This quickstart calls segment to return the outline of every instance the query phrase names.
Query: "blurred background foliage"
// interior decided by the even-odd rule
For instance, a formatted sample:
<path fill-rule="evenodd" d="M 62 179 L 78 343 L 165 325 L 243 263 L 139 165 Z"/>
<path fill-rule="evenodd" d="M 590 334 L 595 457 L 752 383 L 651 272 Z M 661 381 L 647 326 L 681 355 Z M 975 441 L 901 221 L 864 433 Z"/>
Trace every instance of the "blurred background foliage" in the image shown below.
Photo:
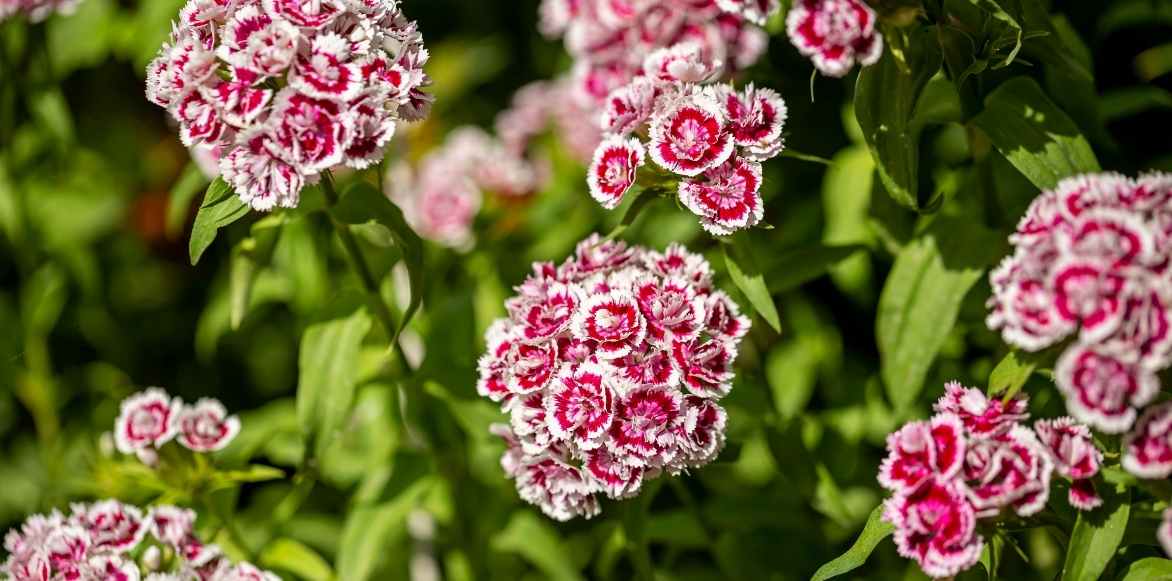
<path fill-rule="evenodd" d="M 362 301 L 324 216 L 308 214 L 285 225 L 245 297 L 232 295 L 235 244 L 264 228 L 257 216 L 230 226 L 196 267 L 188 266 L 185 235 L 205 180 L 188 167 L 188 156 L 162 112 L 142 98 L 144 66 L 165 39 L 179 0 L 85 0 L 74 15 L 35 26 L 0 22 L 0 429 L 0 526 L 73 499 L 112 496 L 141 501 L 144 490 L 102 448 L 120 399 L 146 385 L 160 385 L 188 399 L 214 395 L 242 414 L 244 433 L 218 460 L 229 467 L 257 461 L 281 468 L 290 478 L 225 491 L 214 500 L 231 509 L 245 546 L 229 547 L 298 579 L 394 579 L 433 572 L 447 579 L 628 578 L 630 534 L 642 535 L 663 579 L 799 579 L 844 550 L 882 497 L 874 477 L 885 435 L 908 418 L 922 417 L 948 378 L 982 386 L 1005 349 L 984 324 L 985 270 L 1004 252 L 1001 242 L 1038 190 L 974 132 L 983 97 L 1011 76 L 1030 76 L 1075 123 L 1105 168 L 1131 174 L 1147 169 L 1172 170 L 1172 1 L 1054 2 L 1051 34 L 1026 39 L 1022 53 L 1007 67 L 998 25 L 989 20 L 944 62 L 950 73 L 970 75 L 960 94 L 937 101 L 945 110 L 921 123 L 919 201 L 939 206 L 938 214 L 916 218 L 885 194 L 853 112 L 854 83 L 815 78 L 774 20 L 769 54 L 741 78 L 779 89 L 791 108 L 786 140 L 791 150 L 832 160 L 830 166 L 788 158 L 767 164 L 766 221 L 774 228 L 751 232 L 752 246 L 783 319 L 781 335 L 759 321 L 740 354 L 737 384 L 729 397 L 729 444 L 718 462 L 621 506 L 610 502 L 599 519 L 557 525 L 521 503 L 497 464 L 502 446 L 486 429 L 502 416 L 475 393 L 475 365 L 484 331 L 534 260 L 561 260 L 587 233 L 611 231 L 621 214 L 604 212 L 586 195 L 582 169 L 548 139 L 555 179 L 529 206 L 498 205 L 481 214 L 478 245 L 465 254 L 428 246 L 426 306 L 404 338 L 416 378 L 405 388 L 394 383 L 375 341 L 354 355 L 355 407 L 307 478 L 295 404 L 300 340 L 308 327 Z M 516 89 L 533 79 L 550 78 L 568 64 L 563 49 L 535 33 L 537 0 L 404 0 L 406 13 L 419 21 L 430 49 L 436 108 L 428 121 L 402 132 L 390 156 L 418 157 L 462 123 L 489 126 Z M 937 312 L 953 315 L 910 322 L 921 327 L 910 346 L 876 324 L 889 306 L 930 300 L 934 288 L 883 290 L 891 269 L 911 269 L 954 291 Z M 678 240 L 708 254 L 717 270 L 725 269 L 719 246 L 700 231 L 693 216 L 662 203 L 643 213 L 623 238 L 659 248 Z M 1003 557 L 1005 578 L 1054 578 L 1064 549 L 1042 531 L 1032 531 Z M 885 543 L 859 575 L 893 580 L 923 575 Z M 1030 391 L 1036 417 L 1063 413 L 1056 392 L 1036 376 Z M 384 274 L 398 257 L 385 246 L 367 257 Z M 902 348 L 908 363 L 894 370 L 879 353 Z M 904 379 L 924 386 L 922 392 L 891 387 Z M 389 297 L 404 273 L 390 273 L 385 290 Z M 648 512 L 637 527 L 622 517 Z M 978 4 L 930 1 L 929 7 Z"/>

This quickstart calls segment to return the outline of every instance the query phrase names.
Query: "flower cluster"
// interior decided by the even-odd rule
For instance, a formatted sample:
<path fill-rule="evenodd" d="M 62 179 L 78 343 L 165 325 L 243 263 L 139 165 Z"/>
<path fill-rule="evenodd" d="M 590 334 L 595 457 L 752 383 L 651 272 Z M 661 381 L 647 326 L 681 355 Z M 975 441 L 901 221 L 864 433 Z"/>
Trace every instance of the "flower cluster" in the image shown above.
<path fill-rule="evenodd" d="M 608 210 L 618 206 L 637 180 L 637 174 L 648 156 L 661 171 L 657 181 L 673 183 L 681 203 L 700 217 L 702 228 L 714 235 L 726 235 L 758 224 L 763 216 L 763 203 L 759 193 L 762 181 L 761 162 L 779 154 L 784 147 L 783 130 L 787 112 L 784 100 L 774 91 L 749 85 L 740 91 L 727 84 L 703 85 L 699 82 L 711 77 L 711 69 L 695 45 L 679 45 L 650 54 L 645 65 L 645 74 L 608 96 L 602 122 L 606 137 L 598 147 L 587 174 L 590 195 Z"/>
<path fill-rule="evenodd" d="M 68 517 L 56 510 L 46 515 L 32 515 L 19 528 L 9 531 L 4 539 L 4 547 L 9 555 L 0 572 L 17 581 L 81 580 L 138 581 L 147 572 L 146 581 L 276 581 L 280 578 L 245 562 L 232 564 L 215 545 L 204 544 L 194 532 L 196 514 L 190 510 L 168 505 L 153 506 L 148 511 L 113 500 L 107 500 L 89 504 L 74 504 Z"/>
<path fill-rule="evenodd" d="M 1055 378 L 1073 417 L 1107 433 L 1124 433 L 1134 425 L 1139 410 L 1151 402 L 1160 389 L 1157 373 L 1172 362 L 1172 302 L 1172 278 L 1168 258 L 1172 250 L 1172 174 L 1152 173 L 1135 180 L 1116 174 L 1092 174 L 1067 179 L 1035 199 L 1010 239 L 1016 250 L 991 275 L 992 292 L 988 322 L 1008 343 L 1029 351 L 1041 350 L 1074 336 L 1055 366 Z"/>
<path fill-rule="evenodd" d="M 224 406 L 216 399 L 202 398 L 192 405 L 185 404 L 180 398 L 171 396 L 159 388 L 150 388 L 123 400 L 120 407 L 120 413 L 115 423 L 114 438 L 116 449 L 125 454 L 136 454 L 144 463 L 154 464 L 157 457 L 157 450 L 168 442 L 175 440 L 182 446 L 194 452 L 203 453 L 221 450 L 235 438 L 242 426 L 237 416 L 229 416 Z"/>
<path fill-rule="evenodd" d="M 414 23 L 406 20 L 393 0 L 189 0 L 175 25 L 170 43 L 164 46 L 147 71 L 147 98 L 170 112 L 179 125 L 183 144 L 221 146 L 220 173 L 244 201 L 257 210 L 296 206 L 303 184 L 316 179 L 321 172 L 340 165 L 361 169 L 379 161 L 399 119 L 416 120 L 425 116 L 431 100 L 420 89 L 430 83 L 422 68 L 429 57 Z"/>
<path fill-rule="evenodd" d="M 483 131 L 473 127 L 463 127 L 452 132 L 441 147 L 425 156 L 415 171 L 407 162 L 399 162 L 387 174 L 384 186 L 386 193 L 403 211 L 408 222 L 421 236 L 447 246 L 465 248 L 472 243 L 472 225 L 486 192 L 505 198 L 524 198 L 540 190 L 548 179 L 549 168 L 542 161 L 531 161 Z"/>
<path fill-rule="evenodd" d="M 804 55 L 811 59 L 816 68 L 823 74 L 834 77 L 843 77 L 857 64 L 865 66 L 873 64 L 881 57 L 883 49 L 883 36 L 876 31 L 876 13 L 862 0 L 795 0 L 786 18 L 787 31 L 792 44 Z"/>
<path fill-rule="evenodd" d="M 501 463 L 522 497 L 559 521 L 598 514 L 597 493 L 618 499 L 637 495 L 644 481 L 704 465 L 716 457 L 724 444 L 726 412 L 717 402 L 731 390 L 738 344 L 751 325 L 728 295 L 712 288 L 710 267 L 704 259 L 675 244 L 662 253 L 604 240 L 595 235 L 579 243 L 575 255 L 559 266 L 540 262 L 506 305 L 510 316 L 495 323 L 486 335 L 488 352 L 480 359 L 478 393 L 500 403 L 511 423 L 493 428 L 509 445 Z"/>
<path fill-rule="evenodd" d="M 31 22 L 40 22 L 55 14 L 72 14 L 80 0 L 0 0 L 0 22 L 17 15 L 22 15 Z"/>
<path fill-rule="evenodd" d="M 894 493 L 884 506 L 884 519 L 896 526 L 895 539 L 900 555 L 917 561 L 925 573 L 934 577 L 951 577 L 977 563 L 984 543 L 976 528 L 979 520 L 994 518 L 1009 511 L 1023 517 L 1034 515 L 1046 506 L 1054 471 L 1070 482 L 1068 501 L 1078 510 L 1090 510 L 1102 504 L 1092 481 L 1102 467 L 1102 455 L 1092 442 L 1089 429 L 1069 418 L 1037 421 L 1032 430 L 1023 423 L 1028 417 L 1027 400 L 1022 396 L 1006 400 L 987 398 L 983 392 L 953 382 L 947 385 L 945 395 L 935 404 L 936 415 L 928 421 L 910 422 L 887 438 L 887 455 L 878 474 L 880 484 Z"/>

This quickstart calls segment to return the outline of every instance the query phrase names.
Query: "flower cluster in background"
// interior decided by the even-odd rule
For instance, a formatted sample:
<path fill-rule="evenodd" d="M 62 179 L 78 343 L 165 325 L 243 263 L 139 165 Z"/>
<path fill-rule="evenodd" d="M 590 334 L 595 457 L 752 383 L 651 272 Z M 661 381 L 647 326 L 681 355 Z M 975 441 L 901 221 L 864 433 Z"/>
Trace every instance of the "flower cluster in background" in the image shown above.
<path fill-rule="evenodd" d="M 1152 173 L 1135 180 L 1120 175 L 1105 173 L 1068 178 L 1036 198 L 1010 239 L 1016 250 L 990 275 L 993 289 L 988 325 L 999 330 L 1008 343 L 1029 351 L 1039 351 L 1074 336 L 1055 366 L 1055 379 L 1073 416 L 1099 430 L 1113 434 L 1126 432 L 1133 426 L 1139 410 L 1151 402 L 1161 388 L 1156 374 L 1172 361 L 1172 302 L 1172 278 L 1168 258 L 1172 250 L 1172 174 Z"/>
<path fill-rule="evenodd" d="M 80 0 L 0 0 L 0 22 L 17 15 L 22 15 L 31 22 L 40 22 L 55 14 L 72 14 Z"/>
<path fill-rule="evenodd" d="M 643 483 L 666 472 L 672 474 L 709 463 L 724 446 L 726 412 L 717 402 L 731 390 L 737 347 L 751 324 L 727 295 L 712 288 L 710 266 L 703 258 L 675 245 L 662 253 L 604 240 L 595 235 L 579 243 L 575 254 L 560 265 L 540 262 L 506 305 L 510 316 L 495 323 L 486 335 L 488 352 L 480 359 L 478 393 L 500 403 L 511 423 L 494 428 L 509 444 L 501 463 L 523 499 L 540 507 L 550 517 L 561 520 L 598 514 L 597 493 L 618 499 L 637 495 Z"/>
<path fill-rule="evenodd" d="M 857 64 L 864 66 L 875 64 L 883 53 L 883 39 L 876 29 L 877 14 L 862 0 L 795 0 L 786 18 L 787 31 L 792 44 L 804 55 L 810 58 L 817 69 L 823 74 L 834 77 L 843 77 Z"/>
<path fill-rule="evenodd" d="M 172 439 L 188 450 L 199 453 L 218 451 L 226 447 L 239 432 L 241 425 L 237 416 L 230 416 L 224 406 L 215 399 L 201 398 L 194 404 L 185 404 L 180 398 L 171 396 L 159 388 L 150 388 L 123 400 L 114 429 L 114 441 L 119 452 L 137 455 L 145 464 L 152 465 L 157 462 L 157 450 Z"/>
<path fill-rule="evenodd" d="M 279 577 L 245 562 L 232 564 L 215 545 L 204 544 L 195 533 L 196 512 L 169 505 L 157 505 L 146 510 L 111 499 L 90 504 L 74 504 L 68 517 L 57 511 L 28 517 L 19 529 L 10 530 L 4 538 L 4 547 L 9 555 L 0 572 L 18 580 L 74 579 L 112 581 L 137 581 L 144 578 L 149 581 L 277 581 Z"/>
<path fill-rule="evenodd" d="M 425 156 L 414 170 L 406 160 L 395 164 L 386 175 L 384 189 L 388 196 L 402 209 L 409 224 L 423 237 L 450 247 L 467 248 L 473 241 L 472 225 L 486 193 L 505 198 L 524 198 L 540 190 L 548 180 L 550 170 L 545 160 L 530 160 L 478 128 L 464 127 L 452 132 L 441 147 Z"/>
<path fill-rule="evenodd" d="M 147 70 L 147 98 L 168 110 L 180 126 L 180 138 L 187 147 L 199 144 L 221 147 L 220 173 L 246 204 L 258 210 L 296 206 L 304 184 L 330 168 L 343 165 L 361 170 L 380 160 L 399 120 L 417 120 L 425 116 L 431 100 L 420 89 L 430 83 L 422 68 L 429 57 L 415 24 L 404 17 L 393 0 L 248 0 L 237 2 L 218 0 L 189 0 L 174 28 L 170 43 L 164 46 Z"/>
<path fill-rule="evenodd" d="M 700 85 L 713 74 L 696 45 L 684 44 L 655 52 L 647 58 L 644 75 L 610 94 L 601 120 L 607 137 L 596 150 L 587 178 L 591 196 L 606 208 L 615 208 L 638 180 L 638 171 L 648 157 L 668 175 L 648 176 L 648 181 L 665 181 L 675 189 L 682 204 L 700 217 L 702 227 L 713 235 L 726 235 L 758 224 L 765 213 L 759 192 L 762 181 L 761 162 L 779 154 L 784 147 L 783 130 L 787 112 L 784 100 L 774 91 L 749 85 L 740 91 L 726 84 Z"/>
<path fill-rule="evenodd" d="M 1091 510 L 1102 503 L 1091 479 L 1098 474 L 1104 457 L 1092 442 L 1089 429 L 1070 418 L 1037 421 L 1032 431 L 1024 422 L 1028 417 L 1028 402 L 1023 396 L 1004 400 L 987 398 L 983 392 L 950 382 L 943 397 L 935 404 L 936 415 L 928 421 L 910 422 L 887 438 L 888 455 L 879 469 L 879 484 L 895 493 L 884 505 L 884 519 L 895 526 L 895 541 L 900 555 L 916 561 L 927 575 L 934 577 L 951 577 L 974 565 L 979 559 L 985 542 L 977 530 L 978 521 L 1012 513 L 1025 518 L 1040 512 L 1048 501 L 1054 471 L 1071 482 L 1067 499 L 1077 510 Z"/>

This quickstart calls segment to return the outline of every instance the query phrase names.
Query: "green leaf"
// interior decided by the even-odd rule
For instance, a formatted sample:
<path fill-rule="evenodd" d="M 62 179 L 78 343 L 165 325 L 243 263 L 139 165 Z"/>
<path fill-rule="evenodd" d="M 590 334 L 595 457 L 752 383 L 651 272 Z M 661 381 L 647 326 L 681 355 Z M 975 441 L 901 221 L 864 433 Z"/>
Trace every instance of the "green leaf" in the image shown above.
<path fill-rule="evenodd" d="M 882 182 L 889 195 L 902 206 L 918 211 L 922 209 L 919 197 L 919 135 L 923 125 L 913 122 L 917 104 L 929 80 L 941 69 L 942 56 L 931 27 L 911 33 L 905 55 L 911 74 L 904 73 L 892 52 L 886 50 L 880 62 L 863 69 L 859 75 L 854 102 L 857 119 L 876 164 Z"/>
<path fill-rule="evenodd" d="M 821 337 L 801 334 L 791 341 L 774 348 L 768 355 L 765 368 L 767 380 L 773 395 L 774 404 L 782 420 L 790 420 L 804 411 L 817 381 L 818 366 L 822 358 Z"/>
<path fill-rule="evenodd" d="M 434 482 L 429 476 L 419 479 L 389 501 L 372 506 L 361 506 L 353 509 L 347 518 L 338 544 L 337 571 L 339 579 L 347 581 L 364 581 L 371 578 L 381 565 L 385 553 L 405 536 L 407 517 L 415 508 L 423 495 L 432 488 Z"/>
<path fill-rule="evenodd" d="M 985 99 L 985 109 L 973 119 L 973 123 L 987 134 L 996 148 L 1024 175 L 1039 189 L 1051 189 L 1062 179 L 1078 174 L 1099 171 L 1099 164 L 1090 146 L 1071 119 L 1049 99 L 1035 81 L 1027 77 L 1016 77 L 997 88 Z"/>
<path fill-rule="evenodd" d="M 391 343 L 396 344 L 399 335 L 421 306 L 424 282 L 423 245 L 422 240 L 408 225 L 400 209 L 386 196 L 374 186 L 365 182 L 360 182 L 352 186 L 331 211 L 334 217 L 345 224 L 356 225 L 374 221 L 387 228 L 400 251 L 407 268 L 410 288 L 410 300 L 396 331 Z"/>
<path fill-rule="evenodd" d="M 876 323 L 877 340 L 881 356 L 881 375 L 890 400 L 897 410 L 904 410 L 914 403 L 922 390 L 928 371 L 956 322 L 964 297 L 984 274 L 984 270 L 999 255 L 1004 244 L 999 235 L 965 219 L 941 218 L 925 234 L 906 245 L 899 253 L 881 294 Z"/>
<path fill-rule="evenodd" d="M 252 302 L 252 291 L 261 269 L 270 263 L 274 249 L 280 236 L 287 214 L 274 214 L 263 219 L 252 226 L 249 237 L 237 244 L 232 253 L 229 276 L 230 292 L 230 325 L 234 330 L 239 328 Z"/>
<path fill-rule="evenodd" d="M 781 330 L 780 318 L 763 275 L 754 258 L 746 235 L 742 234 L 732 238 L 732 243 L 723 245 L 724 255 L 729 273 L 733 281 L 746 297 L 756 311 L 779 334 Z"/>
<path fill-rule="evenodd" d="M 204 199 L 195 219 L 189 243 L 189 252 L 191 264 L 196 265 L 203 254 L 215 239 L 219 230 L 233 223 L 247 215 L 250 209 L 234 192 L 232 187 L 218 177 L 207 189 Z"/>
<path fill-rule="evenodd" d="M 318 455 L 325 450 L 341 428 L 350 409 L 354 396 L 361 343 L 371 327 L 371 319 L 363 309 L 346 318 L 333 320 L 310 326 L 305 332 L 301 343 L 299 365 L 300 376 L 297 393 L 297 408 L 299 424 L 307 444 L 306 454 Z"/>
<path fill-rule="evenodd" d="M 571 564 L 573 560 L 553 527 L 529 510 L 516 511 L 505 528 L 494 535 L 491 544 L 492 548 L 497 551 L 515 553 L 531 563 L 545 574 L 546 578 L 558 581 L 578 581 L 583 578 Z"/>
<path fill-rule="evenodd" d="M 334 579 L 333 571 L 329 563 L 314 550 L 300 542 L 289 538 L 278 538 L 269 543 L 260 555 L 259 559 L 262 566 L 269 569 L 276 569 L 296 574 L 300 578 L 310 581 L 329 581 Z"/>
<path fill-rule="evenodd" d="M 245 469 L 217 472 L 213 475 L 208 486 L 208 491 L 216 491 L 246 483 L 264 482 L 282 479 L 286 476 L 284 471 L 275 467 L 260 465 L 251 465 Z"/>
<path fill-rule="evenodd" d="M 893 533 L 894 527 L 890 524 L 882 521 L 883 506 L 881 504 L 872 511 L 863 530 L 850 549 L 842 555 L 820 567 L 815 573 L 811 581 L 823 581 L 838 576 L 843 575 L 864 565 L 868 558 L 880 542 Z"/>
<path fill-rule="evenodd" d="M 191 203 L 200 190 L 205 190 L 208 185 L 208 179 L 196 163 L 193 161 L 188 163 L 172 189 L 166 214 L 165 227 L 168 236 L 174 238 L 181 232 L 188 214 Z"/>
<path fill-rule="evenodd" d="M 1023 355 L 1017 351 L 1011 351 L 1001 360 L 991 373 L 987 391 L 989 395 L 1000 394 L 1007 399 L 1015 396 L 1025 384 L 1036 369 L 1037 363 L 1035 358 Z"/>
<path fill-rule="evenodd" d="M 1005 25 L 1011 32 L 1013 45 L 1006 57 L 993 68 L 999 68 L 1007 66 L 1013 62 L 1022 47 L 1024 33 L 1023 26 L 1015 16 L 1004 8 L 998 0 L 969 0 L 974 4 L 988 12 L 992 17 Z"/>
<path fill-rule="evenodd" d="M 867 247 L 861 245 L 851 245 L 831 246 L 820 244 L 811 245 L 787 251 L 770 265 L 767 280 L 768 291 L 772 294 L 778 294 L 792 290 L 826 273 L 829 269 Z"/>
<path fill-rule="evenodd" d="M 1125 573 L 1120 579 L 1120 581 L 1167 581 L 1172 580 L 1172 560 L 1154 557 L 1139 560 L 1129 565 Z"/>
<path fill-rule="evenodd" d="M 1103 487 L 1104 504 L 1091 512 L 1080 512 L 1071 535 L 1061 577 L 1065 581 L 1093 581 L 1099 579 L 1116 553 L 1123 538 L 1129 518 L 1131 503 L 1131 493 L 1129 488 L 1123 487 L 1119 489 Z"/>

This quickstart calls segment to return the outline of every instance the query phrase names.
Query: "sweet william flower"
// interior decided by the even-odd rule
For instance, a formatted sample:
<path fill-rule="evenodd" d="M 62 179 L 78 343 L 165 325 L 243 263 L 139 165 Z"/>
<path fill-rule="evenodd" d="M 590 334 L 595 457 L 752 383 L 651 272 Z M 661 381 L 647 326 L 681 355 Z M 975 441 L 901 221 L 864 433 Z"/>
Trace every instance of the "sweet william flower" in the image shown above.
<path fill-rule="evenodd" d="M 673 105 L 666 108 L 652 119 L 650 127 L 650 157 L 662 168 L 686 177 L 694 177 L 725 162 L 732 155 L 734 148 L 733 136 L 725 130 L 725 122 L 717 104 L 707 97 L 697 95 L 690 98 L 680 99 Z"/>
<path fill-rule="evenodd" d="M 1040 420 L 1034 424 L 1034 431 L 1047 450 L 1059 474 L 1072 481 L 1068 499 L 1071 505 L 1080 510 L 1091 510 L 1101 505 L 1103 501 L 1095 489 L 1094 483 L 1090 479 L 1098 474 L 1103 460 L 1103 454 L 1094 446 L 1089 428 L 1076 422 L 1073 418 L 1064 417 L 1051 420 Z"/>
<path fill-rule="evenodd" d="M 225 407 L 216 399 L 202 398 L 193 405 L 184 407 L 177 417 L 178 432 L 176 438 L 179 443 L 190 450 L 197 452 L 209 452 L 221 450 L 229 444 L 239 432 L 241 426 L 239 418 L 229 415 Z"/>
<path fill-rule="evenodd" d="M 1006 401 L 1000 398 L 989 398 L 979 389 L 965 387 L 957 381 L 946 383 L 945 394 L 934 405 L 935 411 L 939 413 L 955 414 L 959 419 L 968 433 L 976 437 L 987 438 L 994 438 L 1004 435 L 1015 425 L 1028 419 L 1028 400 L 1025 395 L 1020 394 Z"/>
<path fill-rule="evenodd" d="M 92 505 L 76 504 L 72 506 L 72 514 L 68 520 L 89 532 L 94 547 L 116 551 L 127 551 L 138 545 L 147 533 L 149 523 L 144 520 L 142 513 L 137 507 L 126 505 L 114 500 L 98 501 Z"/>
<path fill-rule="evenodd" d="M 560 520 L 598 515 L 600 495 L 619 500 L 637 495 L 648 480 L 697 468 L 714 460 L 724 446 L 727 414 L 718 402 L 731 388 L 736 347 L 751 325 L 728 296 L 712 289 L 712 269 L 703 257 L 675 244 L 660 253 L 593 235 L 580 243 L 571 257 L 560 264 L 536 263 L 530 276 L 516 287 L 517 295 L 506 302 L 508 317 L 493 324 L 486 334 L 487 353 L 480 359 L 478 393 L 500 403 L 510 422 L 492 428 L 507 444 L 500 464 L 523 500 L 539 507 L 549 517 Z M 517 389 L 516 378 L 539 378 Z"/>
<path fill-rule="evenodd" d="M 1137 415 L 1136 408 L 1144 406 L 1154 398 L 1159 389 L 1158 380 L 1153 373 L 1139 366 L 1092 348 L 1079 345 L 1068 349 L 1059 359 L 1055 367 L 1055 381 L 1066 398 L 1068 410 L 1077 419 L 1108 433 L 1120 433 L 1126 431 L 1134 422 Z"/>
<path fill-rule="evenodd" d="M 882 56 L 883 42 L 882 37 L 876 30 L 876 13 L 862 0 L 795 0 L 786 18 L 788 36 L 795 47 L 804 55 L 810 58 L 817 69 L 827 76 L 843 77 L 857 64 L 865 66 L 873 64 Z"/>
<path fill-rule="evenodd" d="M 1130 434 L 1125 438 L 1122 463 L 1127 471 L 1142 478 L 1151 479 L 1165 479 L 1172 475 L 1172 403 L 1164 403 L 1150 408 L 1144 414 Z"/>
<path fill-rule="evenodd" d="M 762 220 L 764 213 L 763 202 L 759 194 L 762 181 L 762 169 L 759 163 L 741 158 L 734 158 L 722 165 L 709 170 L 700 178 L 681 181 L 679 185 L 679 197 L 682 203 L 700 217 L 702 228 L 714 235 L 728 235 L 738 230 L 754 226 Z"/>
<path fill-rule="evenodd" d="M 160 388 L 150 388 L 142 392 L 128 398 L 121 403 L 121 411 L 115 423 L 114 437 L 117 449 L 124 454 L 131 454 L 144 449 L 161 446 L 173 438 L 177 430 L 176 418 L 180 412 L 181 404 L 179 398 L 173 398 Z"/>
<path fill-rule="evenodd" d="M 884 520 L 895 525 L 896 531 L 894 537 L 899 554 L 903 557 L 915 560 L 926 574 L 932 577 L 951 577 L 977 564 L 984 545 L 983 540 L 976 532 L 977 516 L 967 499 L 961 486 L 951 481 L 930 478 L 921 486 L 906 494 L 898 494 L 888 499 L 884 509 Z"/>
<path fill-rule="evenodd" d="M 967 450 L 967 444 L 961 418 L 952 414 L 942 414 L 935 417 L 929 422 L 911 422 L 887 437 L 888 455 L 880 467 L 879 481 L 882 486 L 895 492 L 907 492 L 915 490 L 928 480 L 938 477 L 945 480 L 951 479 L 960 472 Z"/>
<path fill-rule="evenodd" d="M 618 206 L 635 182 L 637 169 L 644 164 L 645 151 L 641 143 L 635 139 L 624 139 L 615 137 L 607 140 L 600 145 L 589 168 L 587 182 L 591 196 L 606 209 L 613 209 Z"/>

